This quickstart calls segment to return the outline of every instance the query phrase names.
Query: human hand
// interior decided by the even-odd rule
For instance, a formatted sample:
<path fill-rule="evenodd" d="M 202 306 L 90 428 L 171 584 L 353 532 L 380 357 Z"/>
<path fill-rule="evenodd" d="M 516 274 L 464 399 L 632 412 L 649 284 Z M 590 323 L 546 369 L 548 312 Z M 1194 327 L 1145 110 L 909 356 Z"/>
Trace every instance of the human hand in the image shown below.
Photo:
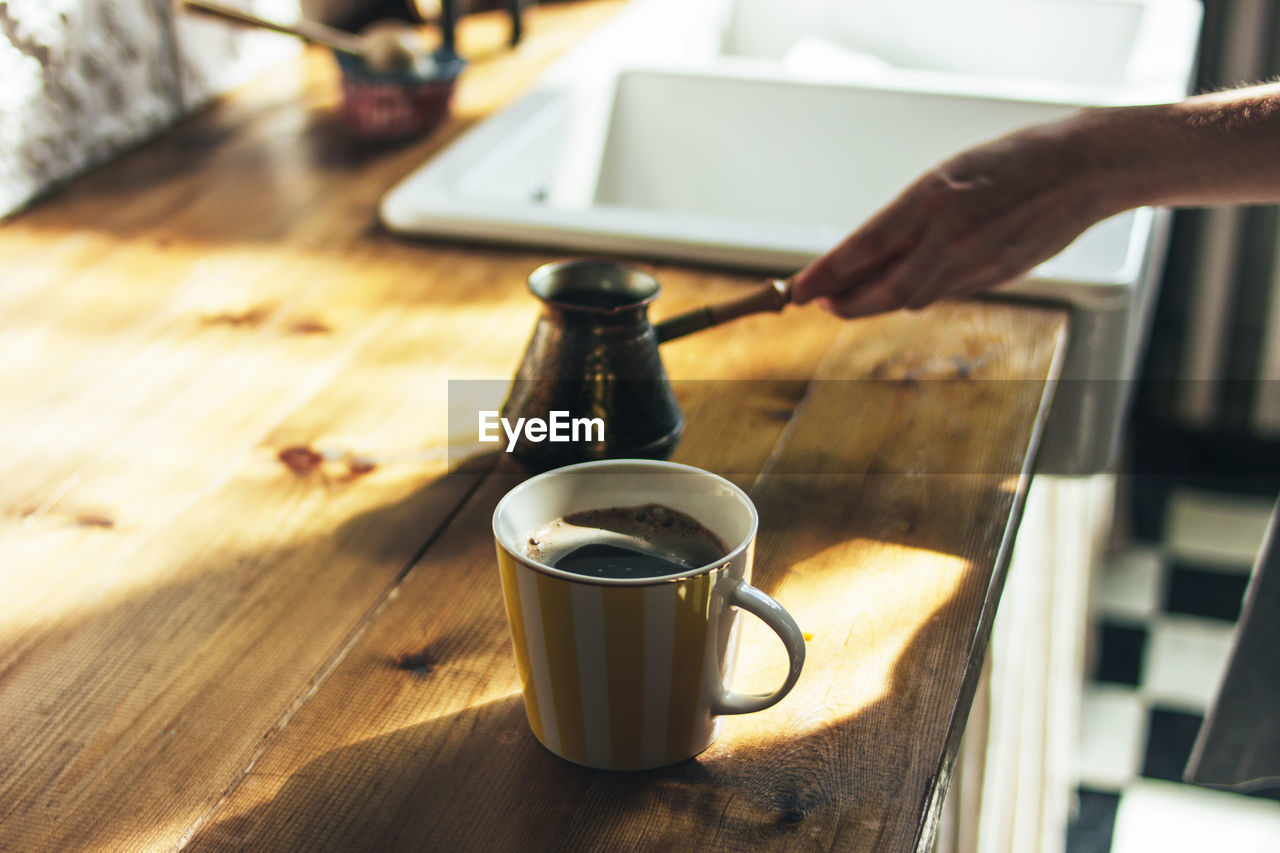
<path fill-rule="evenodd" d="M 940 298 L 967 296 L 1013 279 L 1059 252 L 1091 224 L 1118 210 L 1107 203 L 1107 189 L 1073 140 L 1071 119 L 1029 128 L 967 150 L 925 173 L 882 210 L 794 277 L 793 300 L 799 305 L 815 299 L 838 316 L 853 317 L 904 308 L 918 309 Z"/>

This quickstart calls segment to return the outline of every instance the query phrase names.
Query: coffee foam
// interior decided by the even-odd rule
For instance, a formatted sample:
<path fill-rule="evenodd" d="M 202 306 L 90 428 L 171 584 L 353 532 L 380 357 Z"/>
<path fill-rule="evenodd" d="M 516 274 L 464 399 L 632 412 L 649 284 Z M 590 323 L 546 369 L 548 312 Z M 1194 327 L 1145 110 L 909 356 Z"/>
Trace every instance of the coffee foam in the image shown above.
<path fill-rule="evenodd" d="M 703 525 L 685 514 L 657 504 L 633 507 L 617 507 L 582 511 L 557 518 L 535 531 L 525 543 L 525 554 L 531 559 L 549 566 L 578 547 L 594 543 L 609 544 L 659 555 L 689 568 L 697 568 L 724 556 L 729 551 L 722 541 Z M 685 552 L 708 556 L 693 563 Z"/>

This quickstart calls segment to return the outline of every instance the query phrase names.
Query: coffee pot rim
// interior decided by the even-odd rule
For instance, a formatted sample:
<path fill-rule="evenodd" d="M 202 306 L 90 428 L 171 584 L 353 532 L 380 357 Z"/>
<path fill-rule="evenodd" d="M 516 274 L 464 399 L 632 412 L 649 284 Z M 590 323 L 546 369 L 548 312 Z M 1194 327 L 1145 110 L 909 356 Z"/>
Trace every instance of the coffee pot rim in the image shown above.
<path fill-rule="evenodd" d="M 661 295 L 661 286 L 655 276 L 633 265 L 620 260 L 605 258 L 573 258 L 543 264 L 534 270 L 527 279 L 527 288 L 532 295 L 545 305 L 571 311 L 602 315 L 610 315 L 646 308 Z M 629 289 L 637 290 L 635 297 L 619 304 L 610 306 L 592 305 L 558 299 L 556 291 L 570 288 L 579 281 L 594 290 L 630 296 Z"/>

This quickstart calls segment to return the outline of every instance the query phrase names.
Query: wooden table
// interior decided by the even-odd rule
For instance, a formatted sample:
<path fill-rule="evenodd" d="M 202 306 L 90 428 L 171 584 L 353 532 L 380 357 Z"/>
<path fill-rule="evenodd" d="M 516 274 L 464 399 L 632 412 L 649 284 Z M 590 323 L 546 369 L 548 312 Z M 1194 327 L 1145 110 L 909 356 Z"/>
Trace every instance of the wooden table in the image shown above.
<path fill-rule="evenodd" d="M 952 304 L 845 324 L 808 308 L 744 320 L 663 348 L 689 423 L 674 459 L 723 473 L 750 489 L 762 513 L 756 582 L 788 607 L 811 637 L 807 667 L 794 693 L 771 711 L 728 720 L 723 737 L 697 760 L 637 775 L 588 771 L 553 758 L 530 735 L 518 691 L 488 527 L 493 505 L 519 475 L 493 455 L 448 465 L 448 380 L 509 378 L 538 312 L 523 278 L 552 254 L 400 241 L 377 228 L 373 211 L 379 195 L 468 124 L 510 98 L 548 60 L 618 7 L 601 2 L 534 9 L 523 48 L 473 64 L 458 94 L 455 117 L 431 139 L 398 149 L 365 150 L 345 140 L 335 116 L 336 84 L 328 56 L 312 53 L 0 227 L 0 850 L 195 850 L 924 849 L 930 843 L 989 632 L 1066 330 L 1064 312 L 996 304 Z M 655 265 L 665 289 L 655 317 L 741 291 L 750 277 Z M 773 685 L 785 664 L 775 639 L 747 625 L 738 687 Z M 502 42 L 501 23 L 478 17 L 461 30 L 464 50 Z"/>

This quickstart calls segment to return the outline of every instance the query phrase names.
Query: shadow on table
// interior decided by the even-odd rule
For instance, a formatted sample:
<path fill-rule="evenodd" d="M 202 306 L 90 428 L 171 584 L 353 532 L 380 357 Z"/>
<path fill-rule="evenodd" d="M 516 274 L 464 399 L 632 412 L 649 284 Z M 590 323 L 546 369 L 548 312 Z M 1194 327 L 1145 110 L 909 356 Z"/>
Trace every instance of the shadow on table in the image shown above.
<path fill-rule="evenodd" d="M 290 774 L 268 801 L 204 826 L 185 849 L 193 851 L 238 850 L 588 850 L 611 849 L 701 850 L 812 849 L 893 850 L 909 848 L 928 811 L 942 800 L 932 795 L 949 768 L 959 732 L 950 733 L 948 715 L 938 713 L 938 702 L 962 693 L 961 722 L 967 715 L 972 693 L 959 670 L 938 671 L 937 648 L 946 642 L 947 617 L 923 625 L 903 652 L 885 689 L 896 691 L 845 717 L 816 721 L 804 730 L 731 744 L 734 727 L 748 724 L 727 719 L 728 734 L 702 756 L 659 770 L 628 773 L 597 771 L 564 762 L 540 746 L 529 731 L 521 697 L 515 694 L 323 753 Z M 808 679 L 857 678 L 855 668 L 836 663 Z M 244 785 L 272 785 L 271 776 L 250 777 Z"/>
<path fill-rule="evenodd" d="M 582 849 L 638 845 L 672 849 L 816 845 L 877 849 L 877 840 L 913 832 L 948 736 L 946 718 L 936 720 L 938 703 L 959 692 L 961 674 L 938 649 L 968 642 L 949 631 L 983 579 L 971 571 L 965 584 L 913 635 L 884 685 L 895 693 L 839 718 L 826 719 L 819 701 L 802 731 L 774 733 L 755 741 L 715 747 L 702 757 L 663 770 L 629 774 L 602 773 L 566 764 L 543 750 L 530 735 L 519 696 L 512 695 L 323 753 L 289 775 L 269 801 L 206 826 L 194 836 L 189 849 Z M 913 528 L 937 511 L 963 531 L 973 495 L 998 486 L 994 481 L 928 483 L 925 478 L 828 477 L 818 483 L 830 499 L 814 504 L 793 499 L 815 488 L 815 482 L 783 477 L 761 493 L 765 537 L 798 560 L 858 537 L 945 547 L 948 537 Z M 156 587 L 132 592 L 130 600 L 57 625 L 48 642 L 62 642 L 79 635 L 150 636 L 180 622 L 184 639 L 217 635 L 225 614 L 207 604 L 239 599 L 261 573 L 310 546 L 304 542 L 281 550 L 229 554 L 197 574 L 178 573 Z M 339 548 L 377 562 L 406 556 L 384 548 L 421 528 L 422 509 L 461 485 L 454 478 L 440 478 L 401 501 L 374 509 L 338 529 Z M 81 661 L 81 673 L 104 687 L 96 696 L 104 709 L 123 704 L 127 695 L 162 695 L 171 683 L 165 672 L 186 650 L 169 643 L 129 662 L 145 674 L 136 681 L 101 678 L 119 658 L 115 646 L 102 646 Z M 496 587 L 487 524 L 483 533 L 456 539 L 457 571 L 484 571 Z M 832 658 L 801 677 L 816 685 L 866 677 L 855 663 Z M 140 784 L 154 791 L 180 786 L 173 775 L 191 771 L 174 757 L 169 773 L 157 772 Z M 223 681 L 198 685 L 201 701 L 221 702 L 245 693 Z M 780 564 L 756 577 L 766 592 L 779 587 L 787 568 Z M 233 658 L 252 659 L 252 638 L 245 636 L 224 651 Z M 442 571 L 455 561 L 432 550 L 425 571 Z M 266 716 L 258 714 L 245 738 L 240 746 L 251 749 Z M 467 502 L 498 500 L 504 491 L 494 483 Z M 275 780 L 250 773 L 243 785 L 275 785 Z M 882 527 L 885 517 L 905 518 L 900 528 Z M 454 625 L 460 636 L 484 624 Z M 475 504 L 470 511 L 484 517 L 493 507 Z M 229 768 L 204 766 L 201 771 L 219 775 Z M 500 619 L 496 595 L 488 618 Z M 126 776 L 113 771 L 113 783 L 125 784 Z"/>

